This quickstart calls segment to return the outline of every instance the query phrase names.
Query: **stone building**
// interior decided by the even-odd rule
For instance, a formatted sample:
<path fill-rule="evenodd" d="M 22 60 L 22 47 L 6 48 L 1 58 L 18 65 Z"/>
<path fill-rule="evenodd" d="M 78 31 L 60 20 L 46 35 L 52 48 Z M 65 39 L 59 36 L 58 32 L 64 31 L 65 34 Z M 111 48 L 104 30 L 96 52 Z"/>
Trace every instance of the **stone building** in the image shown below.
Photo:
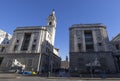
<path fill-rule="evenodd" d="M 120 52 L 120 34 L 119 34 L 111 40 L 111 43 L 113 47 L 111 48 L 116 52 Z"/>
<path fill-rule="evenodd" d="M 6 32 L 2 30 L 0 30 L 0 52 L 6 52 L 6 50 L 8 46 L 9 42 L 12 37 L 12 35 L 11 35 Z"/>
<path fill-rule="evenodd" d="M 70 69 L 71 75 L 79 75 L 81 73 L 99 73 L 103 71 L 109 73 L 113 73 L 117 72 L 116 65 L 114 62 L 113 51 L 113 49 L 111 49 L 112 46 L 108 38 L 108 37 L 107 33 L 106 28 L 103 24 L 99 23 L 95 24 L 76 24 L 72 25 L 69 29 L 70 47 L 70 55 L 69 53 L 70 59 Z"/>
<path fill-rule="evenodd" d="M 69 65 L 68 56 L 65 57 L 67 58 L 63 61 L 61 61 L 61 69 L 68 70 L 69 69 Z"/>
<path fill-rule="evenodd" d="M 52 72 L 58 70 L 60 68 L 61 58 L 59 56 L 59 49 L 55 48 L 54 47 L 54 43 L 56 28 L 56 20 L 55 11 L 51 11 L 53 12 L 48 16 L 47 21 L 47 26 L 35 26 L 17 27 L 14 31 L 14 33 L 12 38 L 8 46 L 7 50 L 5 54 L 0 54 L 0 57 L 3 57 L 2 63 L 0 69 L 0 70 L 5 71 L 18 68 L 18 66 L 23 67 L 24 65 L 24 69 L 30 71 L 45 72 L 51 71 Z M 18 62 L 19 65 L 15 65 L 15 62 Z"/>
<path fill-rule="evenodd" d="M 0 53 L 4 54 L 5 53 L 8 46 L 9 42 L 12 37 L 12 35 L 11 35 L 6 32 L 2 30 L 0 30 Z M 0 65 L 2 63 L 3 57 L 0 57 Z"/>
<path fill-rule="evenodd" d="M 120 34 L 119 34 L 113 38 L 110 42 L 111 43 L 111 47 L 113 54 L 114 59 L 117 71 L 118 72 L 120 72 Z"/>

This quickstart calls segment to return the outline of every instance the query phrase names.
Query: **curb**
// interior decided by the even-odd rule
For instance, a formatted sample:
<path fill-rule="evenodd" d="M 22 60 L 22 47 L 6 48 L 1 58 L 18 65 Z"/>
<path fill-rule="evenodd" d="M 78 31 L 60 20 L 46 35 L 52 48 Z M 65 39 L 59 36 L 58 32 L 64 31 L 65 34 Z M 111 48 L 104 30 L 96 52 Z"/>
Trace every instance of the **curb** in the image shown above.
<path fill-rule="evenodd" d="M 81 78 L 69 77 L 49 77 L 45 79 L 60 79 L 73 80 L 120 80 L 120 78 Z"/>

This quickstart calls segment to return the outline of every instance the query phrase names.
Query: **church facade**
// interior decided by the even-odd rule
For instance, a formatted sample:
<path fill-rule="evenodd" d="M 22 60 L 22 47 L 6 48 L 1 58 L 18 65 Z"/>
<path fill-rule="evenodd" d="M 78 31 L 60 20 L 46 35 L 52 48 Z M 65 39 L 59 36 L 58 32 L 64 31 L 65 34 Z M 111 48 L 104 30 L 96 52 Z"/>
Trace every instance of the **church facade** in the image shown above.
<path fill-rule="evenodd" d="M 22 66 L 20 67 L 24 66 L 24 70 L 29 71 L 45 72 L 51 71 L 52 72 L 57 71 L 60 67 L 61 58 L 59 56 L 59 49 L 54 47 L 55 34 L 56 30 L 56 20 L 55 11 L 51 11 L 53 12 L 48 16 L 47 21 L 47 25 L 45 26 L 35 26 L 17 27 L 14 31 L 14 33 L 12 38 L 8 46 L 6 53 L 2 54 L 0 54 L 0 57 L 4 57 L 3 58 L 1 62 L 1 65 L 0 70 L 5 71 L 15 69 L 17 69 L 17 67 Z M 15 64 L 15 62 L 18 62 L 18 65 Z"/>
<path fill-rule="evenodd" d="M 116 44 L 112 41 L 109 41 L 106 29 L 106 26 L 100 23 L 95 23 L 97 24 L 76 24 L 72 25 L 69 29 L 70 47 L 70 55 L 69 53 L 70 59 L 70 71 L 71 75 L 76 75 L 76 76 L 80 74 L 81 73 L 101 73 L 99 72 L 114 73 L 119 72 L 119 61 L 118 63 L 119 59 L 120 52 L 114 50 L 114 46 L 112 45 Z M 120 46 L 118 45 L 120 42 L 117 41 L 117 48 L 119 48 Z M 120 38 L 118 37 L 117 37 L 115 38 Z M 116 58 L 117 60 L 117 61 L 115 60 Z"/>

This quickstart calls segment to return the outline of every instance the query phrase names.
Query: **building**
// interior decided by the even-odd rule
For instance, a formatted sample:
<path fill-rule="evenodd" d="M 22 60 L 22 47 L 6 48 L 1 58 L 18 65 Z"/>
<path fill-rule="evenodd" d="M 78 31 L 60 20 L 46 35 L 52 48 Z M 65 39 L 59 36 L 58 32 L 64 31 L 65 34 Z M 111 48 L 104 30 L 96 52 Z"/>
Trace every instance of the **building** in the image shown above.
<path fill-rule="evenodd" d="M 4 31 L 0 29 L 0 44 L 5 44 L 9 41 L 7 40 L 10 40 L 12 37 L 13 36 Z"/>
<path fill-rule="evenodd" d="M 113 55 L 116 67 L 118 73 L 119 71 L 120 73 L 120 34 L 119 34 L 113 38 L 110 42 L 111 44 L 111 48 L 113 52 Z"/>
<path fill-rule="evenodd" d="M 71 75 L 76 75 L 76 76 L 80 74 L 81 73 L 99 73 L 103 71 L 109 73 L 114 73 L 118 71 L 116 68 L 116 64 L 115 64 L 113 55 L 115 55 L 116 56 L 114 51 L 113 47 L 108 38 L 107 32 L 106 30 L 106 26 L 100 23 L 95 23 L 97 24 L 76 24 L 72 25 L 69 29 L 70 47 L 70 55 L 69 53 L 70 59 L 70 71 Z M 113 39 L 113 40 L 117 39 L 117 37 Z M 120 54 L 119 52 L 118 55 Z"/>
<path fill-rule="evenodd" d="M 111 43 L 113 47 L 112 48 L 114 51 L 119 52 L 120 52 L 120 34 L 119 34 L 111 40 Z"/>
<path fill-rule="evenodd" d="M 2 31 L 4 30 L 0 30 L 0 52 L 6 52 L 7 47 L 11 38 L 12 38 L 12 35 L 8 34 L 9 33 Z"/>
<path fill-rule="evenodd" d="M 67 58 L 63 61 L 61 61 L 61 69 L 66 70 L 68 70 L 69 69 L 69 65 L 68 56 L 65 57 Z"/>
<path fill-rule="evenodd" d="M 2 30 L 0 30 L 0 53 L 4 54 L 5 53 L 8 46 L 10 39 L 11 41 L 12 36 L 13 35 L 11 35 L 6 32 Z M 0 57 L 0 65 L 2 63 L 3 57 Z"/>
<path fill-rule="evenodd" d="M 0 57 L 4 58 L 2 60 L 2 61 L 0 69 L 5 71 L 15 69 L 17 69 L 21 67 L 28 71 L 35 71 L 44 73 L 49 71 L 53 72 L 59 70 L 60 66 L 61 58 L 59 56 L 59 49 L 55 48 L 54 47 L 54 43 L 56 28 L 56 20 L 55 11 L 51 11 L 53 12 L 48 16 L 47 21 L 47 26 L 35 26 L 17 27 L 14 31 L 14 33 L 12 38 L 9 44 L 7 49 L 6 54 L 1 54 Z M 18 66 L 17 64 L 18 62 Z"/>

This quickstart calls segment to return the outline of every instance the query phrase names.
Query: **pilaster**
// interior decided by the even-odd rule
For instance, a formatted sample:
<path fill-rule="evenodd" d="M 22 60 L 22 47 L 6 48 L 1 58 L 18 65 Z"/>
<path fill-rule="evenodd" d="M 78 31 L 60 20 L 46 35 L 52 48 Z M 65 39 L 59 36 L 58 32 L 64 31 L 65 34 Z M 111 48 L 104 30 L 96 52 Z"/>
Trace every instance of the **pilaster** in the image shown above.
<path fill-rule="evenodd" d="M 32 33 L 29 44 L 28 51 L 31 51 L 32 46 L 34 37 L 34 34 Z"/>
<path fill-rule="evenodd" d="M 77 43 L 77 37 L 75 33 L 74 36 L 74 48 L 73 52 L 77 52 L 77 45 L 78 41 Z"/>
<path fill-rule="evenodd" d="M 39 36 L 38 41 L 39 39 L 38 43 L 37 48 L 36 46 L 37 52 L 41 53 L 42 40 L 43 38 L 44 40 L 42 29 L 39 33 Z"/>
<path fill-rule="evenodd" d="M 24 39 L 24 32 L 21 37 L 20 43 L 19 46 L 18 51 L 21 51 L 22 44 Z"/>
<path fill-rule="evenodd" d="M 97 45 L 98 47 L 97 43 L 95 30 L 92 30 L 93 41 L 94 47 L 94 51 L 98 51 L 98 48 Z"/>
<path fill-rule="evenodd" d="M 9 51 L 11 54 L 13 51 L 14 47 L 16 43 L 16 35 L 13 39 L 12 37 L 12 41 L 10 46 L 9 47 L 10 50 Z"/>
<path fill-rule="evenodd" d="M 86 52 L 86 48 L 85 39 L 84 30 L 82 30 L 82 51 L 85 52 Z"/>

